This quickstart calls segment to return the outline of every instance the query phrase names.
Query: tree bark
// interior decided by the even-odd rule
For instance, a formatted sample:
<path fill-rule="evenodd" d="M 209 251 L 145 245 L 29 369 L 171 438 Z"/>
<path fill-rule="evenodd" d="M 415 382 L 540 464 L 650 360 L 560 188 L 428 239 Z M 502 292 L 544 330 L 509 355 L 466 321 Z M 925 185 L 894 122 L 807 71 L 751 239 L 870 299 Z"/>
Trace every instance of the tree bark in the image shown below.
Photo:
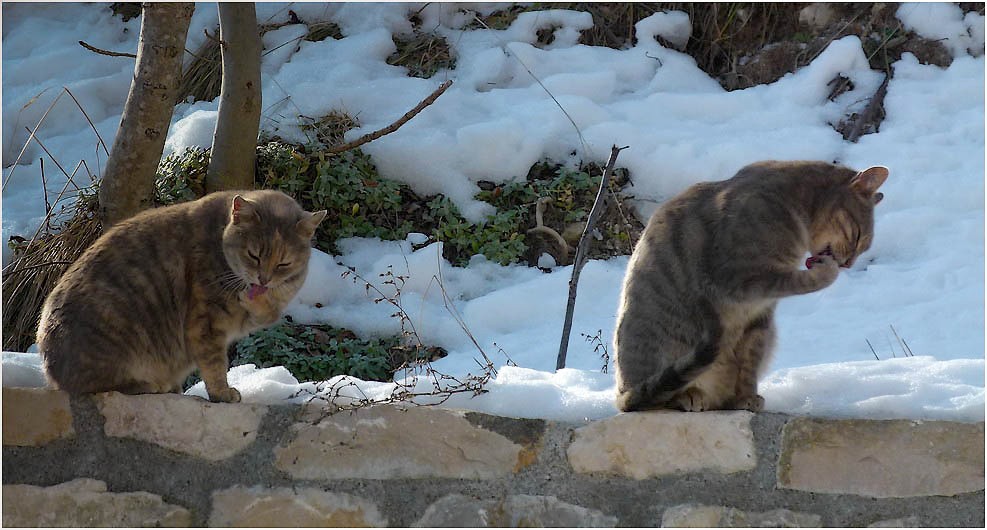
<path fill-rule="evenodd" d="M 207 193 L 228 189 L 249 189 L 253 187 L 256 155 L 256 147 L 262 104 L 260 67 L 262 46 L 257 26 L 254 3 L 233 3 L 219 2 L 220 33 L 222 60 L 222 79 L 219 110 L 205 186 Z"/>
<path fill-rule="evenodd" d="M 182 62 L 188 28 L 194 8 L 194 3 L 159 3 L 145 2 L 142 6 L 142 20 L 134 76 L 119 127 L 99 187 L 100 213 L 104 229 L 150 206 L 155 176 L 167 135 L 182 76 Z"/>

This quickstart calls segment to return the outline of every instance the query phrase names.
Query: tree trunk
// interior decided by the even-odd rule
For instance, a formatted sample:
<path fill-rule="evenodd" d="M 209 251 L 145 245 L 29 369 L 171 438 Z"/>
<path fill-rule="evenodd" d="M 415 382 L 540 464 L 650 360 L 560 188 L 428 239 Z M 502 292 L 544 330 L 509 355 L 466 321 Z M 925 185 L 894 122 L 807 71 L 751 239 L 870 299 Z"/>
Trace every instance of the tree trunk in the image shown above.
<path fill-rule="evenodd" d="M 149 207 L 156 173 L 167 135 L 182 76 L 182 63 L 188 29 L 194 7 L 194 3 L 159 3 L 145 2 L 142 6 L 142 21 L 134 76 L 119 127 L 99 187 L 100 213 L 104 229 Z"/>
<path fill-rule="evenodd" d="M 222 60 L 222 81 L 218 116 L 205 183 L 207 193 L 228 189 L 251 189 L 254 183 L 256 148 L 262 102 L 260 69 L 261 43 L 257 27 L 254 3 L 233 3 L 219 2 L 220 33 Z"/>

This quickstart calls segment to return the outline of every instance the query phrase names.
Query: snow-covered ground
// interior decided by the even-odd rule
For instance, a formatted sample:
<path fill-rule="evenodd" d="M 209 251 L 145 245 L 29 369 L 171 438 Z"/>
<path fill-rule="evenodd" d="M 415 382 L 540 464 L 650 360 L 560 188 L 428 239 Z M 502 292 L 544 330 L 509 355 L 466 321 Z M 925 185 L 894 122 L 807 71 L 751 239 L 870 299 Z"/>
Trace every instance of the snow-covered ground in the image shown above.
<path fill-rule="evenodd" d="M 336 109 L 358 117 L 363 128 L 349 132 L 354 137 L 389 124 L 449 78 L 455 84 L 431 106 L 397 132 L 365 146 L 384 176 L 406 182 L 421 194 L 444 192 L 471 218 L 480 219 L 491 207 L 474 199 L 477 179 L 500 181 L 522 178 L 534 162 L 547 157 L 560 162 L 604 161 L 612 144 L 626 145 L 618 164 L 630 169 L 642 213 L 695 182 L 728 178 L 744 164 L 763 159 L 831 159 L 858 169 L 881 164 L 892 170 L 877 212 L 875 241 L 871 250 L 827 290 L 780 302 L 778 349 L 760 388 L 769 411 L 848 417 L 984 420 L 984 18 L 949 4 L 904 4 L 897 13 L 905 26 L 929 38 L 944 39 L 956 59 L 947 69 L 921 64 L 909 53 L 895 64 L 885 103 L 887 115 L 880 132 L 847 144 L 830 124 L 862 108 L 883 78 L 869 66 L 857 37 L 838 39 L 806 67 L 771 84 L 728 93 L 696 66 L 693 59 L 650 38 L 658 33 L 674 44 L 689 32 L 682 13 L 657 14 L 637 24 L 638 45 L 621 51 L 576 44 L 578 32 L 593 23 L 588 14 L 557 10 L 522 14 L 507 30 L 463 29 L 475 12 L 494 11 L 492 4 L 258 4 L 258 20 L 285 22 L 289 7 L 306 23 L 331 19 L 341 26 L 343 40 L 297 41 L 306 28 L 288 25 L 265 35 L 263 129 L 289 139 L 305 142 L 298 115 L 318 117 Z M 613 376 L 601 371 L 603 360 L 581 333 L 611 341 L 626 256 L 588 263 L 582 274 L 566 370 L 554 371 L 571 267 L 558 267 L 548 274 L 522 266 L 499 266 L 477 256 L 463 269 L 442 261 L 439 242 L 413 252 L 410 241 L 342 240 L 339 257 L 314 252 L 309 279 L 288 311 L 297 322 L 325 322 L 367 335 L 400 332 L 393 306 L 374 304 L 363 285 L 340 275 L 349 266 L 376 284 L 386 270 L 409 277 L 399 296 L 422 339 L 450 351 L 434 368 L 447 374 L 477 373 L 478 350 L 456 320 L 458 314 L 499 371 L 482 396 L 457 394 L 443 405 L 515 416 L 578 421 L 615 415 Z M 33 234 L 44 214 L 39 158 L 48 158 L 35 142 L 29 145 L 18 166 L 12 166 L 32 128 L 66 86 L 79 101 L 107 144 L 111 144 L 129 86 L 133 60 L 96 55 L 79 47 L 78 39 L 107 50 L 134 51 L 140 20 L 123 23 L 103 5 L 3 4 L 3 237 Z M 106 162 L 93 130 L 67 94 L 46 117 L 38 136 L 69 173 L 82 159 L 94 173 Z M 445 36 L 457 60 L 455 69 L 421 80 L 384 61 L 395 50 L 391 35 L 412 31 L 408 15 L 419 10 L 424 26 Z M 230 378 L 248 402 L 299 401 L 352 380 L 299 384 L 283 367 L 258 370 L 251 365 L 232 368 Z M 178 105 L 165 150 L 210 144 L 219 101 Z M 3 385 L 42 385 L 36 354 L 3 353 Z M 186 46 L 194 51 L 217 22 L 215 4 L 198 4 Z M 355 381 L 341 395 L 385 397 L 395 384 Z M 839 73 L 852 79 L 854 89 L 830 101 L 827 83 Z M 554 42 L 542 50 L 534 46 L 537 28 L 557 25 Z M 48 192 L 56 195 L 66 181 L 45 161 Z M 545 90 L 550 90 L 581 131 L 581 136 Z M 416 388 L 426 391 L 432 384 L 421 378 Z M 200 383 L 188 393 L 205 395 Z"/>

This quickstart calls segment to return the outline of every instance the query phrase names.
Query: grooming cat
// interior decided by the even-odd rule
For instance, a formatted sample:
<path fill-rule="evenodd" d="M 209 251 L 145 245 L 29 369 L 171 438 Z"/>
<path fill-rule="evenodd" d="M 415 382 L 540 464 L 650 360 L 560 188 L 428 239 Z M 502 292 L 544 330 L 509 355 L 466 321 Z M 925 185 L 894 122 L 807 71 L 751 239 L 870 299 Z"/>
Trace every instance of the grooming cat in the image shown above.
<path fill-rule="evenodd" d="M 47 299 L 42 310 L 37 339 L 49 384 L 73 394 L 116 390 L 128 394 L 179 392 L 185 379 L 197 365 L 211 401 L 238 402 L 241 394 L 227 383 L 227 346 L 248 333 L 275 323 L 306 277 L 312 236 L 327 212 L 306 213 L 291 197 L 277 191 L 215 192 L 196 201 L 145 211 L 114 226 L 103 235 L 67 270 Z"/>
<path fill-rule="evenodd" d="M 723 409 L 761 410 L 764 399 L 757 394 L 757 378 L 775 344 L 773 314 L 779 298 L 818 291 L 834 282 L 841 267 L 849 267 L 872 244 L 874 207 L 884 195 L 876 191 L 889 175 L 885 167 L 873 167 L 860 172 L 829 163 L 766 161 L 745 166 L 730 180 L 696 184 L 661 206 L 651 218 L 630 259 L 622 291 L 614 342 L 616 354 L 617 406 L 622 411 L 663 408 L 697 411 Z M 800 267 L 808 251 L 808 271 Z"/>

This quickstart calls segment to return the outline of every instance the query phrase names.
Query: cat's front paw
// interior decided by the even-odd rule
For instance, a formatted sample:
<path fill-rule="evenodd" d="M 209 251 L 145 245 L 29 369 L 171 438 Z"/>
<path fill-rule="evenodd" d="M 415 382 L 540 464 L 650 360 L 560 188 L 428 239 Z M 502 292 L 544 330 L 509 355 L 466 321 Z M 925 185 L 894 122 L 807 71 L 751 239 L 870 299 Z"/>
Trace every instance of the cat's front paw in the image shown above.
<path fill-rule="evenodd" d="M 238 390 L 232 387 L 227 387 L 223 389 L 213 392 L 208 392 L 209 394 L 210 401 L 214 402 L 237 403 L 241 401 L 241 396 Z"/>
<path fill-rule="evenodd" d="M 814 261 L 811 269 L 805 272 L 811 275 L 816 290 L 826 287 L 833 283 L 836 279 L 839 273 L 839 262 L 830 254 L 821 254 L 814 257 Z"/>
<path fill-rule="evenodd" d="M 695 387 L 691 387 L 674 396 L 669 403 L 669 407 L 687 412 L 701 412 L 707 410 L 705 393 Z"/>

